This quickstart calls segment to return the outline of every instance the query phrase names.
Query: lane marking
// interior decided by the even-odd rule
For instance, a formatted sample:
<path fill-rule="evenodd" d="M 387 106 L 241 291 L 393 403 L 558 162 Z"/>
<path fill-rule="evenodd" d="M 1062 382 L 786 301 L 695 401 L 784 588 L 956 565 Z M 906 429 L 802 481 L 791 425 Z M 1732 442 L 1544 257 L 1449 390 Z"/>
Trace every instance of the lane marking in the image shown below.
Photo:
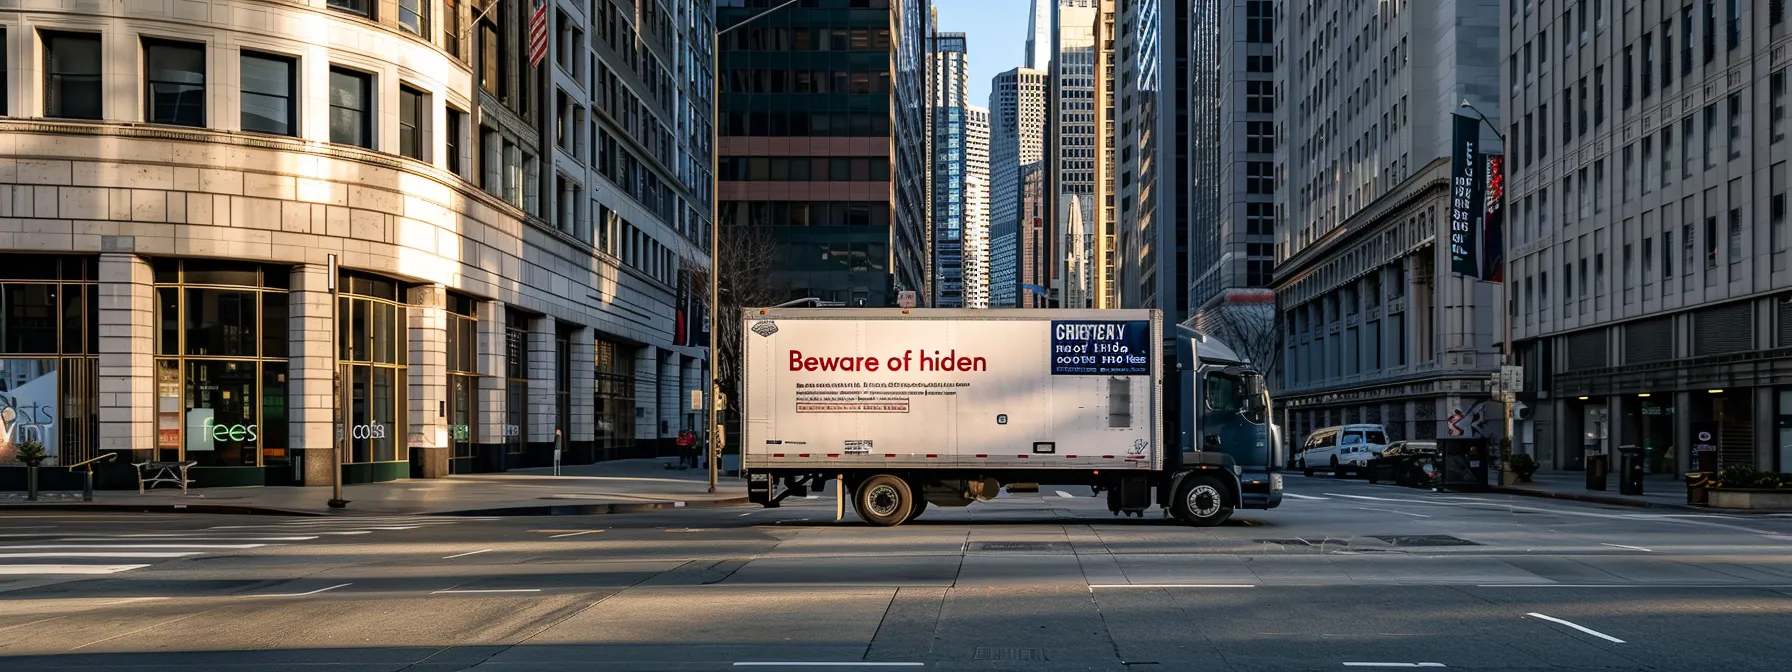
<path fill-rule="evenodd" d="M 252 597 L 298 597 L 314 595 L 352 585 L 352 582 L 336 585 L 311 591 L 300 593 L 272 594 L 253 595 Z"/>
<path fill-rule="evenodd" d="M 122 539 L 132 540 L 167 541 L 210 541 L 243 542 L 292 541 L 318 540 L 318 536 L 244 537 L 191 536 L 176 534 L 134 534 L 117 536 L 99 537 L 73 537 L 54 540 L 61 542 L 88 542 L 111 541 Z"/>
<path fill-rule="evenodd" d="M 1600 545 L 1617 548 L 1645 552 L 1652 552 L 1652 550 L 1647 548 L 1627 545 L 1606 543 Z"/>
<path fill-rule="evenodd" d="M 1429 662 L 1408 663 L 1394 662 L 1344 662 L 1343 665 L 1347 667 L 1392 668 L 1446 668 L 1447 666 L 1441 663 Z"/>
<path fill-rule="evenodd" d="M 926 664 L 919 662 L 828 662 L 809 661 L 805 662 L 734 662 L 732 666 L 739 667 L 922 667 Z"/>
<path fill-rule="evenodd" d="M 1067 492 L 1061 490 L 1057 490 L 1056 493 L 1059 497 L 1064 498 L 1075 498 L 1075 496 Z"/>
<path fill-rule="evenodd" d="M 1329 500 L 1329 497 L 1323 497 L 1295 494 L 1293 493 L 1283 492 L 1284 497 L 1306 500 L 1316 500 L 1318 501 Z"/>
<path fill-rule="evenodd" d="M 538 588 L 532 589 L 448 589 L 435 591 L 429 594 L 470 594 L 493 593 L 537 593 L 542 591 Z"/>
<path fill-rule="evenodd" d="M 120 544 L 104 545 L 82 544 L 52 544 L 50 545 L 32 545 L 0 546 L 0 550 L 42 550 L 65 549 L 173 549 L 185 548 L 202 549 L 246 549 L 263 547 L 267 544 Z"/>
<path fill-rule="evenodd" d="M 443 557 L 442 559 L 454 559 L 489 552 L 496 549 L 488 548 Z"/>
<path fill-rule="evenodd" d="M 548 538 L 552 539 L 576 536 L 602 532 L 605 530 L 586 530 L 584 531 L 572 532 L 568 533 L 553 535 Z"/>
<path fill-rule="evenodd" d="M 1582 632 L 1614 643 L 1621 644 L 1627 643 L 1625 641 L 1583 626 L 1561 619 L 1534 612 L 1531 612 L 1526 615 L 1536 618 L 1560 624 Z"/>
<path fill-rule="evenodd" d="M 48 564 L 46 565 L 0 565 L 0 575 L 23 575 L 46 574 L 81 575 L 97 575 L 118 573 L 150 566 L 146 564 L 118 565 L 86 565 L 64 564 Z"/>
<path fill-rule="evenodd" d="M 1088 588 L 1092 591 L 1096 589 L 1154 589 L 1187 588 L 1205 589 L 1210 588 L 1253 588 L 1258 586 L 1252 584 L 1091 584 Z"/>
<path fill-rule="evenodd" d="M 0 553 L 0 558 L 152 558 L 174 558 L 198 555 L 204 553 L 199 551 L 189 552 L 70 552 L 65 553 L 45 552 L 23 553 Z"/>

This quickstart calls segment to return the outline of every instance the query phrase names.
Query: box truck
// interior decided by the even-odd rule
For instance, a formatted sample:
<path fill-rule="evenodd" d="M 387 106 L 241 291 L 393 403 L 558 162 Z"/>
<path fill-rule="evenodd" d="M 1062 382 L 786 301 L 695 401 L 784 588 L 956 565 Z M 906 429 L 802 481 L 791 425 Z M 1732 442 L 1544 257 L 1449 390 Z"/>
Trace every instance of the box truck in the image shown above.
<path fill-rule="evenodd" d="M 994 499 L 1006 484 L 1091 485 L 1115 514 L 1140 515 L 1154 503 L 1175 518 L 1192 525 L 1218 525 L 1239 508 L 1273 509 L 1281 501 L 1281 443 L 1262 376 L 1228 347 L 1187 326 L 1173 326 L 1166 336 L 1160 312 L 1148 310 L 771 309 L 745 310 L 743 327 L 742 462 L 751 501 L 768 506 L 836 484 L 836 499 L 848 497 L 856 513 L 871 525 L 890 526 L 913 520 L 931 506 L 957 507 Z"/>

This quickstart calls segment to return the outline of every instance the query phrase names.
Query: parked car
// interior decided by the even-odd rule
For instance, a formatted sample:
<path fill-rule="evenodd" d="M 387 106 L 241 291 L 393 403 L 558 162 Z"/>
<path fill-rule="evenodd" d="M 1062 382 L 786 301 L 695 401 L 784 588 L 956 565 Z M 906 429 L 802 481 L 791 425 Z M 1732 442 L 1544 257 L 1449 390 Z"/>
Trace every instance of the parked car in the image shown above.
<path fill-rule="evenodd" d="M 1294 468 L 1301 470 L 1306 476 L 1312 476 L 1316 470 L 1327 470 L 1335 477 L 1342 477 L 1348 472 L 1360 472 L 1368 466 L 1370 460 L 1380 456 L 1387 443 L 1385 426 L 1377 424 L 1354 424 L 1322 428 L 1310 434 L 1300 454 L 1295 459 Z"/>
<path fill-rule="evenodd" d="M 1435 487 L 1441 475 L 1441 465 L 1438 461 L 1439 449 L 1437 441 L 1397 441 L 1390 444 L 1383 450 L 1380 457 L 1373 460 L 1365 471 L 1371 483 L 1386 479 L 1400 485 L 1420 487 Z"/>

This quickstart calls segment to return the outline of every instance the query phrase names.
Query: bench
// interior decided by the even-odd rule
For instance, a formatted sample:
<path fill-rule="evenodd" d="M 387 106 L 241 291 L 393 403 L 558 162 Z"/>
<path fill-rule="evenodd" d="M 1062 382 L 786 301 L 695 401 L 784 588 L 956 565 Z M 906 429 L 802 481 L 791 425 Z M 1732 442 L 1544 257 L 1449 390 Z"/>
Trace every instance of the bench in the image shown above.
<path fill-rule="evenodd" d="M 168 483 L 177 484 L 182 489 L 183 495 L 187 493 L 187 487 L 192 482 L 187 476 L 188 468 L 197 465 L 196 461 L 167 462 L 163 461 L 148 461 L 132 464 L 137 468 L 140 495 L 148 488 L 152 488 L 159 483 Z"/>

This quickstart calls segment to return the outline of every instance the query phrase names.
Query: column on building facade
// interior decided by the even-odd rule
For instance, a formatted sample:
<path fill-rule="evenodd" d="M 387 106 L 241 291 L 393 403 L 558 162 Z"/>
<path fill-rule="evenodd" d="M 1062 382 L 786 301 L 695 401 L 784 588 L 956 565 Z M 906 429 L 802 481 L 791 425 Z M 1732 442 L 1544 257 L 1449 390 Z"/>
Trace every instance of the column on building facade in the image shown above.
<path fill-rule="evenodd" d="M 1615 472 L 1619 466 L 1620 456 L 1618 448 L 1625 445 L 1638 444 L 1638 437 L 1626 431 L 1624 410 L 1625 396 L 1614 394 L 1606 397 L 1607 419 L 1607 435 L 1606 446 L 1609 456 L 1609 467 Z"/>
<path fill-rule="evenodd" d="M 649 345 L 643 345 L 636 352 L 635 356 L 637 420 L 635 424 L 634 457 L 649 457 L 657 455 L 658 448 L 657 444 L 658 430 L 656 420 L 659 416 L 659 396 L 657 391 L 660 384 L 660 370 L 658 363 L 662 358 L 660 349 Z"/>
<path fill-rule="evenodd" d="M 477 367 L 478 377 L 476 432 L 477 453 L 483 466 L 489 468 L 500 468 L 507 429 L 505 383 L 505 325 L 507 306 L 501 301 L 485 301 L 478 307 L 477 340 Z"/>
<path fill-rule="evenodd" d="M 155 445 L 155 417 L 154 324 L 153 270 L 145 259 L 129 253 L 105 253 L 100 256 L 98 267 L 99 308 L 96 322 L 98 330 L 99 448 L 105 451 L 132 451 L 137 461 L 150 457 Z"/>
<path fill-rule="evenodd" d="M 661 383 L 658 387 L 657 393 L 660 401 L 658 418 L 659 422 L 655 423 L 656 439 L 663 446 L 670 438 L 675 437 L 681 418 L 681 410 L 684 405 L 680 401 L 679 397 L 682 387 L 679 353 L 669 350 L 662 350 L 659 362 L 661 374 Z"/>
<path fill-rule="evenodd" d="M 586 456 L 581 461 L 596 462 L 595 451 L 596 428 L 595 379 L 596 333 L 594 329 L 582 327 L 575 330 L 570 337 L 571 379 L 570 431 L 569 444 L 574 455 Z"/>
<path fill-rule="evenodd" d="M 417 460 L 423 478 L 441 478 L 448 475 L 451 449 L 448 440 L 448 419 L 445 414 L 447 386 L 447 335 L 446 288 L 438 283 L 412 287 L 407 293 L 409 340 L 408 377 L 409 421 L 408 444 L 411 449 L 411 459 Z"/>
<path fill-rule="evenodd" d="M 1684 467 L 1684 471 L 1690 471 L 1698 466 L 1691 461 L 1692 430 L 1691 426 L 1692 418 L 1692 392 L 1682 391 L 1673 393 L 1674 405 L 1674 435 L 1676 464 Z"/>
<path fill-rule="evenodd" d="M 289 310 L 290 355 L 289 366 L 289 428 L 290 446 L 302 463 L 303 484 L 309 486 L 330 486 L 334 483 L 336 410 L 338 401 L 335 380 L 337 361 L 334 314 L 328 266 L 312 264 L 295 267 L 290 277 Z"/>
<path fill-rule="evenodd" d="M 530 443 L 558 447 L 555 431 L 557 427 L 556 360 L 557 353 L 555 319 L 545 316 L 531 318 L 528 322 L 528 360 L 527 364 L 528 386 L 528 435 L 525 439 Z"/>
<path fill-rule="evenodd" d="M 1755 451 L 1754 464 L 1757 468 L 1767 471 L 1783 470 L 1785 466 L 1776 464 L 1777 450 L 1779 443 L 1775 388 L 1763 386 L 1750 389 L 1753 397 L 1753 431 Z"/>

